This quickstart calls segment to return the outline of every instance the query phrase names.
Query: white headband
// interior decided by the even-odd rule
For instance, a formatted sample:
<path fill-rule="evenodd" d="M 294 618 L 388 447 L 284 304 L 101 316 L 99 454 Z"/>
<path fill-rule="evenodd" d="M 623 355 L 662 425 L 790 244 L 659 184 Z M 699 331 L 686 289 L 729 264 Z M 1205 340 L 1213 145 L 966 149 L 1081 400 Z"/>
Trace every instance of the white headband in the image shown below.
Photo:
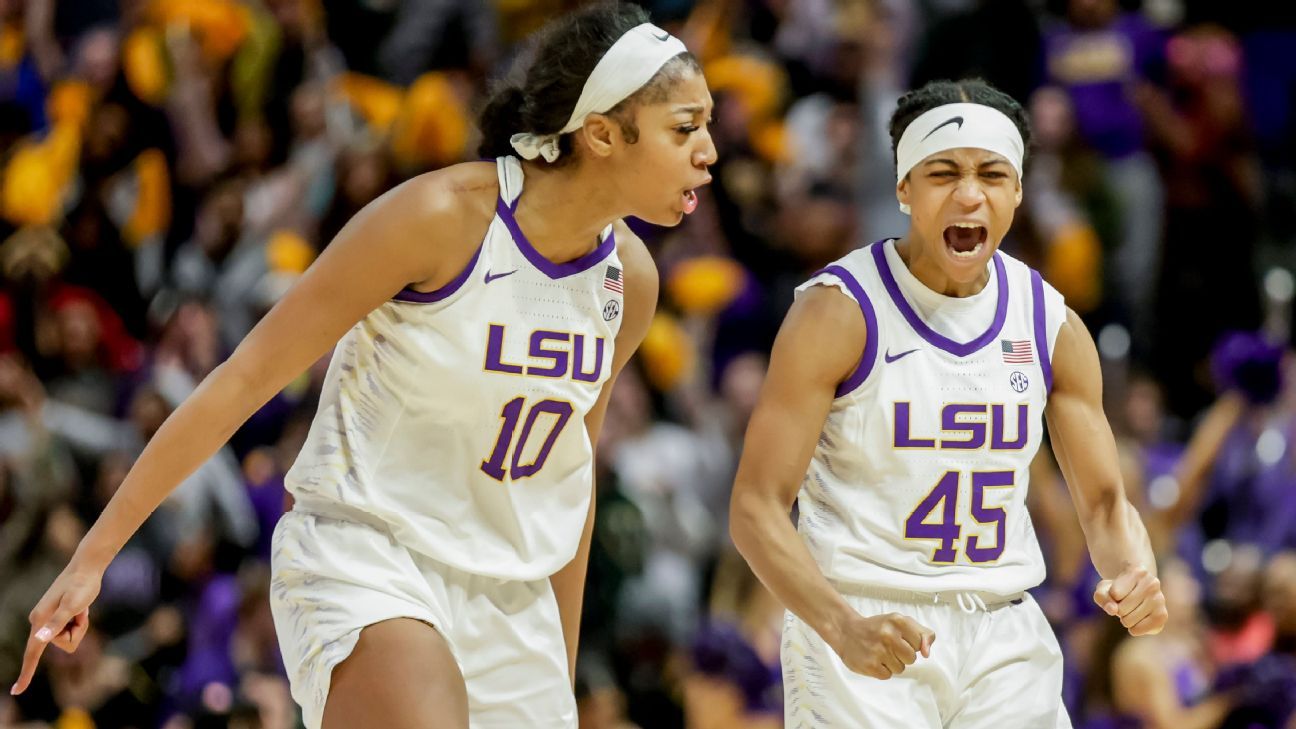
<path fill-rule="evenodd" d="M 680 40 L 650 23 L 644 23 L 629 30 L 612 45 L 599 61 L 584 85 L 580 96 L 567 123 L 559 132 L 550 134 L 520 133 L 512 135 L 509 142 L 521 157 L 530 160 L 542 155 L 546 161 L 553 162 L 560 154 L 558 140 L 560 136 L 580 128 L 588 114 L 607 112 L 647 83 L 666 62 L 687 50 Z"/>
<path fill-rule="evenodd" d="M 1023 168 L 1024 144 L 1019 130 L 1010 118 L 992 107 L 971 103 L 953 103 L 934 108 L 917 117 L 906 127 L 897 146 L 897 185 L 922 160 L 935 153 L 957 148 L 976 148 L 990 151 L 1005 157 L 1021 178 Z M 901 202 L 900 208 L 903 213 L 910 214 L 909 206 Z"/>

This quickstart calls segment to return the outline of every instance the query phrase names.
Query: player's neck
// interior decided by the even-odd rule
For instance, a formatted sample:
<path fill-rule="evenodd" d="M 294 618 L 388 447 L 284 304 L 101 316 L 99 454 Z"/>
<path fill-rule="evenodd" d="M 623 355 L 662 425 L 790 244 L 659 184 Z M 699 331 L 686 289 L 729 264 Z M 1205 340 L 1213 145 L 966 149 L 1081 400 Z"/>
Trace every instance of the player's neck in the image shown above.
<path fill-rule="evenodd" d="M 969 297 L 982 291 L 989 281 L 989 270 L 984 271 L 972 282 L 959 282 L 947 275 L 940 265 L 930 254 L 925 254 L 931 249 L 910 235 L 895 241 L 896 251 L 910 272 L 927 288 L 945 296 L 960 298 Z"/>
<path fill-rule="evenodd" d="M 601 231 L 618 218 L 613 194 L 605 184 L 598 184 L 597 174 L 587 165 L 573 165 L 568 169 L 544 169 L 541 165 L 525 163 L 523 189 L 514 218 L 532 246 L 546 258 L 556 263 L 578 259 L 598 246 Z"/>

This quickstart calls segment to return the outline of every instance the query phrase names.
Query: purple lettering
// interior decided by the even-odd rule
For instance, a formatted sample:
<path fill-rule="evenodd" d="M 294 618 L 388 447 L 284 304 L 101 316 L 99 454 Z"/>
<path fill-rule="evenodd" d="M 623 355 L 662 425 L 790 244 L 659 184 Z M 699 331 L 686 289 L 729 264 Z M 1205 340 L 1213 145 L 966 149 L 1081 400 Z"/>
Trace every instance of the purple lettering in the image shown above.
<path fill-rule="evenodd" d="M 893 444 L 895 448 L 933 448 L 937 445 L 934 439 L 911 438 L 910 433 L 910 402 L 895 402 L 894 407 L 894 415 L 895 427 Z"/>
<path fill-rule="evenodd" d="M 552 400 L 544 400 L 533 406 L 527 417 L 513 454 L 510 474 L 514 480 L 530 477 L 539 471 L 544 465 L 555 443 L 558 436 L 573 413 L 574 409 L 570 403 Z M 521 464 L 522 451 L 541 412 L 557 416 L 556 424 L 551 428 L 535 459 L 530 464 Z"/>
<path fill-rule="evenodd" d="M 545 341 L 569 342 L 571 335 L 563 332 L 539 330 L 532 333 L 530 341 L 529 354 L 532 359 L 547 359 L 552 361 L 552 366 L 546 368 L 530 366 L 526 369 L 527 376 L 536 376 L 560 378 L 566 376 L 568 368 L 569 354 L 565 349 L 551 350 L 544 349 Z"/>
<path fill-rule="evenodd" d="M 1026 403 L 1022 403 L 1017 406 L 1017 423 L 1015 440 L 1007 441 L 1005 437 L 1005 428 L 1004 405 L 996 404 L 991 406 L 991 417 L 992 433 L 991 450 L 1021 450 L 1026 446 L 1028 433 L 1029 405 Z"/>
<path fill-rule="evenodd" d="M 953 449 L 974 450 L 982 448 L 986 441 L 986 424 L 982 422 L 959 422 L 958 416 L 965 413 L 970 414 L 985 414 L 987 408 L 982 404 L 947 404 L 942 411 L 942 430 L 951 433 L 967 433 L 969 437 L 965 440 L 952 440 L 942 439 L 940 447 L 946 449 Z"/>
<path fill-rule="evenodd" d="M 488 340 L 488 346 L 485 365 L 485 370 L 510 374 L 523 374 L 523 369 L 521 365 L 510 364 L 502 362 L 503 341 L 505 333 L 505 326 L 492 323 L 489 327 Z"/>
<path fill-rule="evenodd" d="M 583 334 L 575 334 L 573 339 L 574 359 L 572 374 L 573 380 L 592 383 L 598 381 L 603 368 L 604 350 L 604 337 L 596 337 L 596 354 L 594 367 L 592 372 L 584 372 L 585 338 Z"/>

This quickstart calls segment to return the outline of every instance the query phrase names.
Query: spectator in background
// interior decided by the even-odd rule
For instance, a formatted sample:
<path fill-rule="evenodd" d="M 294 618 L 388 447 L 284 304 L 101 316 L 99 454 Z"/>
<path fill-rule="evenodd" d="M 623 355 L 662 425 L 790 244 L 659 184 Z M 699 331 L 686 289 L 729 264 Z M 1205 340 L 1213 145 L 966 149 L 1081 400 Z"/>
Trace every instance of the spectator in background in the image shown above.
<path fill-rule="evenodd" d="M 1151 287 L 1160 260 L 1164 187 L 1153 160 L 1146 150 L 1144 117 L 1139 96 L 1153 94 L 1164 73 L 1164 42 L 1159 33 L 1137 14 L 1122 12 L 1116 0 L 1067 0 L 1064 18 L 1044 27 L 1042 59 L 1044 81 L 1064 89 L 1070 97 L 1078 135 L 1102 160 L 1101 175 L 1117 206 L 1118 234 L 1108 245 L 1112 253 L 1106 274 L 1124 321 L 1130 322 L 1137 346 L 1142 347 L 1151 337 Z"/>
<path fill-rule="evenodd" d="M 1205 639 L 1205 624 L 1199 608 L 1202 590 L 1186 564 L 1171 560 L 1159 572 L 1171 617 L 1162 633 L 1145 641 L 1132 640 L 1121 631 L 1110 630 L 1102 639 L 1108 644 L 1100 649 L 1091 684 L 1096 706 L 1110 706 L 1111 714 L 1105 719 L 1095 718 L 1082 725 L 1088 728 L 1138 726 L 1154 729 L 1217 729 L 1233 707 L 1235 698 L 1227 691 L 1212 691 L 1217 670 Z"/>
<path fill-rule="evenodd" d="M 1137 98 L 1147 111 L 1148 125 L 1165 182 L 1166 204 L 1165 255 L 1157 288 L 1156 315 L 1159 330 L 1151 360 L 1170 392 L 1172 405 L 1180 415 L 1195 412 L 1207 404 L 1210 390 L 1193 377 L 1194 365 L 1204 362 L 1218 338 L 1228 329 L 1255 329 L 1261 325 L 1260 300 L 1254 265 L 1262 191 L 1257 158 L 1241 91 L 1241 50 L 1233 36 L 1218 27 L 1191 28 L 1175 35 L 1167 45 L 1170 97 L 1141 86 Z M 1141 278 L 1143 287 L 1152 291 L 1152 278 Z M 1220 244 L 1227 240 L 1227 255 L 1220 255 Z M 1228 297 L 1214 297 L 1214 291 L 1229 291 Z"/>

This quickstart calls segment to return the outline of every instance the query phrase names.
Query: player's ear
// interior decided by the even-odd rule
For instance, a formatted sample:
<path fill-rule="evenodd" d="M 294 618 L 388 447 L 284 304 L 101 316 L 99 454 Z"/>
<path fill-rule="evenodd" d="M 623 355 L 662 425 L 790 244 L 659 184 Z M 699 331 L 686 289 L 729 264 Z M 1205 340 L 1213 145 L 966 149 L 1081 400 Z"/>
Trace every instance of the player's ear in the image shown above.
<path fill-rule="evenodd" d="M 909 175 L 907 174 L 896 184 L 896 194 L 898 202 L 905 205 L 910 205 L 910 186 Z"/>
<path fill-rule="evenodd" d="M 581 131 L 583 140 L 590 152 L 601 157 L 606 157 L 610 155 L 615 141 L 621 141 L 621 131 L 619 125 L 610 117 L 603 114 L 594 113 L 587 116 Z"/>

